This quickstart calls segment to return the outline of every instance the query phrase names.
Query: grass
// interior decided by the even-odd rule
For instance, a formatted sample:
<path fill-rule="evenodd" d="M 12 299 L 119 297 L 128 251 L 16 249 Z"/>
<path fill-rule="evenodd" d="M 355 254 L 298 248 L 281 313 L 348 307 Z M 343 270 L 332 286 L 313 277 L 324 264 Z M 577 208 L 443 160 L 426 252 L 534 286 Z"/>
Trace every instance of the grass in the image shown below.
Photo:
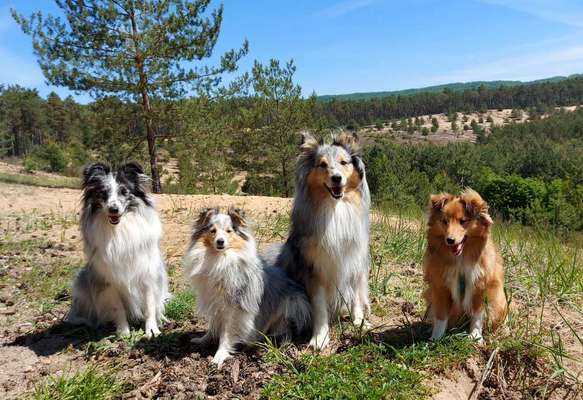
<path fill-rule="evenodd" d="M 294 359 L 282 353 L 275 356 L 273 350 L 269 351 L 270 357 L 285 372 L 276 378 L 263 390 L 266 396 L 272 398 L 419 398 L 428 396 L 427 380 L 433 375 L 442 373 L 449 368 L 456 368 L 470 358 L 474 358 L 478 365 L 485 364 L 487 357 L 496 351 L 497 355 L 493 362 L 498 374 L 508 380 L 506 389 L 525 396 L 545 397 L 558 388 L 575 386 L 583 388 L 580 376 L 569 365 L 583 362 L 571 354 L 567 345 L 568 341 L 581 344 L 581 332 L 577 331 L 577 320 L 582 316 L 583 270 L 581 241 L 571 240 L 567 242 L 550 232 L 520 226 L 497 223 L 494 229 L 494 238 L 505 262 L 507 294 L 510 302 L 510 312 L 506 327 L 495 333 L 487 334 L 487 345 L 478 352 L 472 342 L 452 334 L 436 344 L 418 343 L 402 348 L 395 348 L 387 343 L 361 344 L 345 352 L 329 356 L 309 355 Z M 374 314 L 387 319 L 399 314 L 391 302 L 394 298 L 414 303 L 417 313 L 422 316 L 425 306 L 420 294 L 424 288 L 421 263 L 425 245 L 425 221 L 423 217 L 395 217 L 385 211 L 374 212 L 371 230 L 371 266 L 370 285 Z M 390 380 L 393 386 L 385 388 L 382 383 Z M 365 336 L 362 340 L 372 340 L 372 336 Z M 559 323 L 566 329 L 556 329 Z"/>
<path fill-rule="evenodd" d="M 49 378 L 48 381 L 42 384 L 35 389 L 32 399 L 38 400 L 102 400 L 113 399 L 123 392 L 123 385 L 116 380 L 112 371 L 98 371 L 97 366 L 92 366 L 81 372 L 78 372 L 72 375 L 54 376 Z"/>
<path fill-rule="evenodd" d="M 43 176 L 19 174 L 12 174 L 0 172 L 0 182 L 19 184 L 33 186 L 37 186 L 53 188 L 62 188 L 79 189 L 80 186 L 80 182 L 78 178 L 66 177 L 62 176 L 56 177 L 43 175 Z"/>
<path fill-rule="evenodd" d="M 177 322 L 190 320 L 193 317 L 195 300 L 193 295 L 191 291 L 187 290 L 175 294 L 172 298 L 166 305 L 165 312 L 165 316 L 170 320 L 177 321 Z"/>
<path fill-rule="evenodd" d="M 16 279 L 21 290 L 25 291 L 28 300 L 35 304 L 42 314 L 49 312 L 59 303 L 68 297 L 70 285 L 75 274 L 81 266 L 81 260 L 60 254 L 60 250 L 51 250 L 56 246 L 53 242 L 41 239 L 33 239 L 17 242 L 0 242 L 0 255 L 14 263 L 22 265 L 21 275 L 15 277 L 8 274 L 0 276 L 0 283 L 9 284 L 14 284 Z"/>
<path fill-rule="evenodd" d="M 268 359 L 287 370 L 285 374 L 274 377 L 273 381 L 265 387 L 263 393 L 267 398 L 306 399 L 379 399 L 383 398 L 400 399 L 413 399 L 428 398 L 432 392 L 426 382 L 434 372 L 442 371 L 463 361 L 475 351 L 474 345 L 467 337 L 453 336 L 435 344 L 419 343 L 399 349 L 380 343 L 369 342 L 354 346 L 343 352 L 324 357 L 312 354 L 308 354 L 294 360 L 275 348 L 269 348 Z"/>

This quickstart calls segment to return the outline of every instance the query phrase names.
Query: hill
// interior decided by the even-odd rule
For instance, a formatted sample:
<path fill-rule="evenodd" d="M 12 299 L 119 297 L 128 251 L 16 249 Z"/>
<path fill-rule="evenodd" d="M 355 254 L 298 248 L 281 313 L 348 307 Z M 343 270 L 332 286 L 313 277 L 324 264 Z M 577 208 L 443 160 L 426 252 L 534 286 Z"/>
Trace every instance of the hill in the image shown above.
<path fill-rule="evenodd" d="M 568 76 L 559 76 L 531 81 L 505 80 L 487 81 L 460 82 L 423 87 L 392 91 L 366 92 L 359 92 L 346 94 L 330 95 L 324 95 L 318 96 L 318 100 L 324 101 L 339 100 L 363 100 L 393 96 L 402 96 L 413 95 L 423 93 L 437 93 L 446 90 L 456 91 L 473 90 L 483 87 L 490 89 L 496 89 L 502 87 L 506 87 L 537 84 L 551 82 L 557 82 L 580 76 L 579 74 L 575 74 Z"/>

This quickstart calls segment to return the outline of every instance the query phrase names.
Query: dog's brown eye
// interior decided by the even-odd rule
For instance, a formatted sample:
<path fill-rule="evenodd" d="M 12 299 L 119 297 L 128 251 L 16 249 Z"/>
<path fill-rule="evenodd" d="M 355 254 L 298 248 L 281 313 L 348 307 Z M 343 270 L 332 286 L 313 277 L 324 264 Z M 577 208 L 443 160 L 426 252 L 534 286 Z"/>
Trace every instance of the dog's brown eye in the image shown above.
<path fill-rule="evenodd" d="M 469 221 L 466 219 L 461 219 L 460 222 L 463 226 L 464 225 Z"/>
<path fill-rule="evenodd" d="M 233 232 L 232 229 L 227 229 L 226 232 L 228 233 L 232 233 Z"/>
<path fill-rule="evenodd" d="M 348 161 L 343 160 L 339 163 L 341 163 L 341 165 L 345 166 L 349 164 Z"/>
<path fill-rule="evenodd" d="M 323 161 L 324 162 L 321 162 L 319 166 L 322 168 L 324 168 L 324 169 L 328 167 L 328 164 L 327 163 Z"/>
<path fill-rule="evenodd" d="M 217 229 L 216 231 L 216 228 L 213 228 L 209 231 L 212 233 L 216 233 Z"/>

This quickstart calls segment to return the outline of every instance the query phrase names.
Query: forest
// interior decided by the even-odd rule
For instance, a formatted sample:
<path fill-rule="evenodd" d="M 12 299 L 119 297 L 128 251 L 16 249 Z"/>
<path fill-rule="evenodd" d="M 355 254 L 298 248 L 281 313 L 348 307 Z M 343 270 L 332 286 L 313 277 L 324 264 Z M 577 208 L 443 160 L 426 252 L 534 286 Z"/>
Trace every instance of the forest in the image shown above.
<path fill-rule="evenodd" d="M 531 109 L 544 113 L 550 107 L 582 104 L 583 98 L 583 77 L 576 76 L 568 79 L 556 81 L 545 81 L 541 83 L 509 86 L 501 86 L 494 88 L 484 85 L 474 89 L 456 90 L 447 87 L 439 92 L 426 92 L 410 95 L 400 95 L 360 100 L 341 100 L 334 99 L 318 103 L 315 112 L 317 116 L 332 125 L 355 125 L 371 124 L 376 122 L 412 116 L 443 113 L 480 111 L 484 112 L 488 109 L 506 109 L 510 108 Z"/>
<path fill-rule="evenodd" d="M 216 97 L 197 97 L 156 103 L 155 125 L 160 139 L 159 154 L 164 192 L 182 193 L 233 193 L 237 191 L 250 194 L 289 196 L 293 193 L 293 171 L 299 130 L 308 128 L 323 136 L 339 127 L 357 129 L 359 123 L 429 113 L 478 110 L 518 107 L 532 110 L 533 121 L 494 128 L 491 134 L 476 143 L 452 143 L 444 146 L 398 144 L 382 140 L 367 143 L 364 149 L 370 185 L 375 201 L 400 209 L 423 209 L 430 193 L 446 190 L 455 192 L 468 185 L 483 193 L 499 217 L 529 225 L 547 225 L 562 230 L 583 230 L 583 111 L 567 112 L 555 111 L 555 106 L 579 104 L 583 102 L 583 77 L 530 85 L 461 91 L 446 90 L 437 94 L 428 93 L 368 100 L 322 102 L 313 97 L 304 100 L 301 95 L 301 88 L 293 82 L 295 67 L 291 62 L 284 65 L 273 59 L 269 65 L 256 64 L 252 72 L 239 82 L 238 91 L 235 95 Z M 0 156 L 21 159 L 25 171 L 44 170 L 76 176 L 83 165 L 92 159 L 107 159 L 114 163 L 133 158 L 148 162 L 139 105 L 113 97 L 104 97 L 87 104 L 79 104 L 70 97 L 63 99 L 53 92 L 45 100 L 35 90 L 16 86 L 0 87 Z"/>

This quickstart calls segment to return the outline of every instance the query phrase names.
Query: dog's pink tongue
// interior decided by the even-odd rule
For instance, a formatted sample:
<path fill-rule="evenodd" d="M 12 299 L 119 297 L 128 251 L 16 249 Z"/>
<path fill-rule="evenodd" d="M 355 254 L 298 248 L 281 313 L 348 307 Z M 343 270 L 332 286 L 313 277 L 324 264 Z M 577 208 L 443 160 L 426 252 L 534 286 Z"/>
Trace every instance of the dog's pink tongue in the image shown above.
<path fill-rule="evenodd" d="M 463 243 L 460 243 L 455 245 L 450 247 L 450 248 L 452 252 L 455 256 L 458 256 L 462 254 L 463 247 Z"/>

